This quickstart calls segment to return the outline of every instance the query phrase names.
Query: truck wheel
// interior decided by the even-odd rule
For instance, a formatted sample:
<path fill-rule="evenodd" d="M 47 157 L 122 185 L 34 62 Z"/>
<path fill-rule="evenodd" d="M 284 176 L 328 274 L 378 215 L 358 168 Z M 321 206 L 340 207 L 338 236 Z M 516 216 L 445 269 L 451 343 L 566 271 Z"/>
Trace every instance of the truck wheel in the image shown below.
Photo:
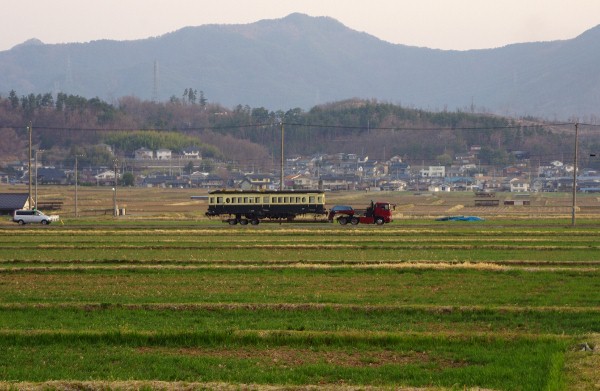
<path fill-rule="evenodd" d="M 260 221 L 257 219 L 254 219 L 250 220 L 251 225 L 255 225 L 254 226 L 258 225 Z"/>
<path fill-rule="evenodd" d="M 381 217 L 379 217 L 375 219 L 375 223 L 378 225 L 383 225 L 384 223 L 384 219 Z"/>
<path fill-rule="evenodd" d="M 248 224 L 250 222 L 246 219 L 240 219 L 239 223 L 244 226 Z"/>
<path fill-rule="evenodd" d="M 228 221 L 229 225 L 236 225 L 238 221 L 236 220 L 238 219 L 229 219 Z"/>
<path fill-rule="evenodd" d="M 360 221 L 359 218 L 355 217 L 353 217 L 350 221 L 352 225 L 356 225 L 359 224 Z"/>
<path fill-rule="evenodd" d="M 339 224 L 344 225 L 346 225 L 348 223 L 348 219 L 345 217 L 340 217 L 338 220 Z"/>

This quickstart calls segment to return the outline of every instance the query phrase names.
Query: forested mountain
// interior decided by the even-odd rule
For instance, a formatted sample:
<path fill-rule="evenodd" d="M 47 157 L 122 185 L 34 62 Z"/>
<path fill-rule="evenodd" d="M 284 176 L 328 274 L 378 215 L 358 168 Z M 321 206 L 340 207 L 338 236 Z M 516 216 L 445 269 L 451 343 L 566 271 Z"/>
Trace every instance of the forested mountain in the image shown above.
<path fill-rule="evenodd" d="M 364 33 L 352 30 L 330 18 L 293 14 L 280 20 L 266 20 L 244 25 L 208 25 L 185 28 L 162 36 L 136 41 L 95 41 L 86 43 L 46 45 L 34 39 L 0 53 L 0 93 L 5 97 L 12 88 L 24 94 L 58 91 L 90 98 L 96 96 L 113 103 L 120 97 L 133 95 L 146 100 L 153 98 L 164 102 L 190 86 L 204 92 L 209 101 L 232 107 L 239 104 L 276 110 L 300 107 L 305 110 L 318 104 L 352 98 L 375 99 L 433 111 L 454 110 L 485 111 L 514 116 L 531 115 L 553 120 L 565 120 L 574 116 L 585 122 L 597 122 L 600 111 L 600 25 L 571 40 L 518 44 L 490 50 L 446 51 L 391 44 Z"/>
<path fill-rule="evenodd" d="M 458 153 L 468 151 L 472 145 L 481 145 L 480 162 L 501 165 L 510 163 L 509 151 L 523 150 L 543 163 L 571 153 L 572 134 L 539 122 L 510 119 L 498 116 L 458 112 L 429 112 L 376 101 L 355 99 L 315 106 L 308 111 L 298 108 L 282 111 L 270 111 L 263 107 L 238 106 L 232 109 L 195 99 L 195 91 L 186 88 L 188 98 L 159 103 L 128 97 L 122 98 L 114 105 L 96 98 L 88 99 L 76 95 L 58 94 L 19 95 L 13 90 L 7 98 L 0 98 L 0 155 L 5 163 L 13 159 L 26 159 L 28 139 L 27 124 L 32 123 L 35 148 L 42 148 L 45 161 L 59 161 L 72 158 L 74 154 L 83 152 L 91 164 L 108 164 L 112 158 L 96 146 L 102 143 L 111 145 L 119 156 L 131 156 L 134 150 L 141 147 L 153 149 L 168 148 L 176 152 L 190 146 L 198 147 L 204 156 L 232 162 L 246 167 L 263 168 L 271 166 L 280 155 L 281 132 L 283 127 L 287 156 L 345 152 L 366 156 L 381 161 L 396 155 L 408 162 L 426 162 L 434 164 L 450 160 Z M 598 146 L 582 138 L 582 153 L 599 150 Z"/>

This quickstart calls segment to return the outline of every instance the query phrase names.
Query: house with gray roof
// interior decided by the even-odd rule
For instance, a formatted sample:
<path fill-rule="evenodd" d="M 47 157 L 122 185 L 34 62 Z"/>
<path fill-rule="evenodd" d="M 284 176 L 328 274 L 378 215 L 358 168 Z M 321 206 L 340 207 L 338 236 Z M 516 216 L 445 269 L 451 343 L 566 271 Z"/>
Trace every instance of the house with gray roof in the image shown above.
<path fill-rule="evenodd" d="M 23 209 L 29 209 L 29 193 L 0 193 L 0 215 L 8 215 L 13 214 L 14 210 Z"/>

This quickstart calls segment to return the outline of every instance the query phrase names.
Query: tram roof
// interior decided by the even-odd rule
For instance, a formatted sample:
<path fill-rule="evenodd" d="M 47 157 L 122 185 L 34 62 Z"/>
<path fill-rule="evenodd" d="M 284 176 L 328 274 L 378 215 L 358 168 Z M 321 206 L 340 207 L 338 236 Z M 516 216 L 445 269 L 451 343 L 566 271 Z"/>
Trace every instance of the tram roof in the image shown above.
<path fill-rule="evenodd" d="M 267 195 L 290 194 L 300 195 L 303 194 L 322 194 L 324 191 L 316 190 L 230 190 L 222 189 L 220 190 L 215 190 L 208 193 L 211 194 L 254 194 Z"/>

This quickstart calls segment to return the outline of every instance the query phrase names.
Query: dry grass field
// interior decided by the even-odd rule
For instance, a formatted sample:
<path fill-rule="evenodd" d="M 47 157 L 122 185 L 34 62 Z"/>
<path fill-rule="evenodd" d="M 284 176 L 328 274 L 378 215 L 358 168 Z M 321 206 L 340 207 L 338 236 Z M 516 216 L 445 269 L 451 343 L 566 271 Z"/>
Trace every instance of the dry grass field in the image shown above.
<path fill-rule="evenodd" d="M 571 227 L 571 194 L 530 194 L 528 206 L 504 205 L 516 195 L 497 193 L 498 207 L 475 207 L 473 193 L 327 192 L 327 205 L 348 204 L 361 208 L 374 199 L 397 204 L 394 223 L 383 226 L 341 226 L 337 224 L 261 224 L 256 227 L 231 226 L 205 217 L 206 201 L 190 199 L 208 194 L 198 189 L 118 188 L 117 206 L 126 210 L 125 216 L 113 217 L 113 191 L 107 187 L 81 187 L 78 191 L 79 218 L 74 216 L 74 187 L 38 187 L 38 202 L 61 202 L 61 209 L 46 212 L 61 215 L 61 222 L 47 226 L 17 226 L 6 216 L 0 219 L 0 389 L 140 389 L 371 390 L 380 389 L 431 390 L 599 390 L 600 280 L 600 201 L 596 195 L 577 194 L 577 226 Z M 486 219 L 481 222 L 439 222 L 436 217 L 474 214 Z M 1 186 L 0 192 L 27 192 L 24 186 Z"/>
<path fill-rule="evenodd" d="M 381 200 L 397 204 L 395 216 L 398 220 L 424 219 L 429 220 L 442 216 L 465 215 L 473 215 L 495 219 L 570 219 L 572 212 L 572 193 L 533 193 L 527 196 L 511 193 L 496 193 L 495 199 L 499 199 L 499 206 L 475 206 L 475 194 L 470 192 L 330 192 L 327 195 L 327 205 L 348 204 L 358 207 L 364 207 L 372 200 Z M 203 219 L 206 208 L 206 202 L 201 200 L 192 200 L 191 196 L 207 196 L 207 189 L 117 188 L 117 208 L 125 208 L 127 219 L 158 219 L 163 218 L 186 219 Z M 113 192 L 111 187 L 78 187 L 78 211 L 80 217 L 85 218 L 112 215 L 113 205 Z M 38 203 L 61 201 L 62 208 L 54 212 L 65 218 L 73 218 L 75 213 L 75 190 L 73 186 L 39 186 L 38 191 Z M 578 193 L 576 201 L 576 216 L 584 220 L 600 218 L 600 195 Z M 22 185 L 14 186 L 0 185 L 0 192 L 27 192 L 28 188 Z M 505 205 L 504 200 L 529 200 L 530 205 Z"/>

